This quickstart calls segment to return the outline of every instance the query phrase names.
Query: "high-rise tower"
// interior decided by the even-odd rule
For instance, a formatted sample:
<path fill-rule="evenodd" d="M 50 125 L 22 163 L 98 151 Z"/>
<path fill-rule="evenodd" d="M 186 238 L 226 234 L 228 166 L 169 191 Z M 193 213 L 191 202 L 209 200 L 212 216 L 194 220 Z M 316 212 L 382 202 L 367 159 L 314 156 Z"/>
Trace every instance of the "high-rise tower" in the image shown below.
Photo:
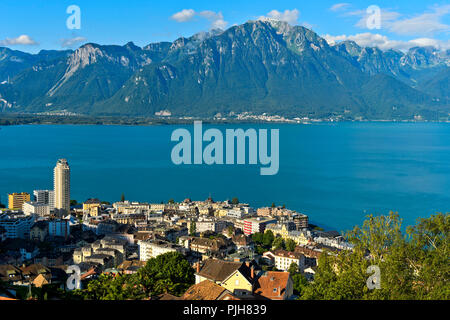
<path fill-rule="evenodd" d="M 66 159 L 59 159 L 54 169 L 54 200 L 55 210 L 60 216 L 70 214 L 70 168 L 68 163 Z"/>

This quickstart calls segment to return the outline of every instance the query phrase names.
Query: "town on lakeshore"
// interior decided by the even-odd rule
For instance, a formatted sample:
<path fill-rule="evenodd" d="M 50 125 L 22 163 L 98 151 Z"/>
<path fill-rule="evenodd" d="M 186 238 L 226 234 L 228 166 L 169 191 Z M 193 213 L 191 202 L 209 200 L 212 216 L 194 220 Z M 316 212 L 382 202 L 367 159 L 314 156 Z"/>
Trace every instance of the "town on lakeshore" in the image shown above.
<path fill-rule="evenodd" d="M 187 199 L 179 203 L 171 199 L 165 203 L 149 203 L 128 201 L 123 193 L 119 202 L 111 203 L 96 198 L 86 199 L 82 204 L 70 199 L 70 165 L 66 159 L 59 159 L 53 171 L 54 190 L 34 190 L 31 194 L 25 190 L 12 190 L 8 197 L 8 206 L 1 204 L 0 215 L 0 280 L 3 285 L 0 291 L 0 299 L 34 298 L 32 289 L 50 287 L 66 292 L 70 290 L 68 269 L 76 268 L 79 272 L 79 290 L 87 288 L 89 283 L 105 275 L 111 276 L 136 274 L 150 260 L 166 254 L 177 253 L 188 263 L 196 279 L 178 296 L 167 293 L 146 297 L 152 300 L 282 300 L 295 299 L 292 274 L 300 274 L 308 281 L 313 281 L 319 256 L 323 254 L 334 254 L 343 250 L 351 250 L 352 246 L 336 231 L 325 231 L 321 228 L 310 224 L 307 215 L 273 203 L 266 207 L 254 208 L 236 198 L 219 202 L 210 197 L 203 201 Z"/>

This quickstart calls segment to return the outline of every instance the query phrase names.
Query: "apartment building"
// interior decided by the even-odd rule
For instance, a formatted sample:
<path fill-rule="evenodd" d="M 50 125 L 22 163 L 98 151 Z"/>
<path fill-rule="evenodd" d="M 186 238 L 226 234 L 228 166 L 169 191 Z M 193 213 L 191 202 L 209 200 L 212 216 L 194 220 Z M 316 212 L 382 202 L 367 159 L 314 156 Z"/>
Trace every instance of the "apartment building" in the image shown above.
<path fill-rule="evenodd" d="M 21 211 L 23 207 L 23 203 L 30 202 L 30 194 L 25 192 L 21 192 L 23 193 L 14 193 L 8 194 L 8 208 L 12 210 L 16 210 Z"/>

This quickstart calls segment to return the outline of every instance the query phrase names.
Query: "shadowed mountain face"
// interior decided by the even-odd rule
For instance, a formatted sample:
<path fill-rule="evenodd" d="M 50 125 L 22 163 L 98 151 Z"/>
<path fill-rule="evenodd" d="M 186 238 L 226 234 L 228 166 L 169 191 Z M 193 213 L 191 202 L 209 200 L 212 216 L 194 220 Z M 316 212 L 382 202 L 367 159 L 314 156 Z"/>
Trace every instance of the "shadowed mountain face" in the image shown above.
<path fill-rule="evenodd" d="M 162 110 L 168 110 L 175 116 L 213 116 L 218 113 L 224 115 L 248 111 L 257 114 L 267 113 L 288 116 L 324 117 L 338 114 L 348 118 L 387 119 L 396 118 L 409 119 L 419 114 L 428 118 L 447 116 L 450 108 L 449 87 L 450 54 L 430 48 L 413 48 L 406 53 L 392 50 L 384 52 L 376 48 L 362 48 L 350 40 L 331 46 L 311 30 L 277 21 L 252 21 L 223 31 L 215 30 L 170 42 L 157 43 L 141 48 L 129 43 L 124 46 L 106 46 L 87 44 L 74 51 L 43 51 L 36 55 L 0 48 L 0 103 L 0 110 L 17 112 L 68 111 L 86 114 L 137 115 L 151 116 Z"/>

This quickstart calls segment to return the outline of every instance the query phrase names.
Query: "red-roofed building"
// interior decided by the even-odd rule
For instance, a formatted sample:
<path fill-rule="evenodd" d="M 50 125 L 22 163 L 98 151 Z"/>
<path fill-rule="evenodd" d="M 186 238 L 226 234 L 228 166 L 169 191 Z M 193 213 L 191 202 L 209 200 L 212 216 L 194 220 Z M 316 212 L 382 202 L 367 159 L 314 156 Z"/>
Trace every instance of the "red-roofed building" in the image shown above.
<path fill-rule="evenodd" d="M 254 292 L 254 297 L 259 298 L 274 300 L 286 300 L 290 298 L 293 294 L 293 282 L 289 272 L 280 272 L 270 271 L 261 275 L 257 280 Z"/>

